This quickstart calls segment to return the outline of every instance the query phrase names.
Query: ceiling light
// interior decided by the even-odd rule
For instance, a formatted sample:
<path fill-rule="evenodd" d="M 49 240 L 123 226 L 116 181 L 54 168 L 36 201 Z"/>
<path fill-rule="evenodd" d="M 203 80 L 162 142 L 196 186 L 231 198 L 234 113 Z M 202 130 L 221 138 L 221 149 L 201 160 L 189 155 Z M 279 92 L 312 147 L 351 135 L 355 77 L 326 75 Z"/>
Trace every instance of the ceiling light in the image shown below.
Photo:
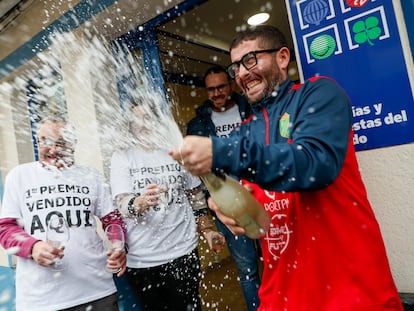
<path fill-rule="evenodd" d="M 261 24 L 267 21 L 270 17 L 271 16 L 267 13 L 259 13 L 249 17 L 249 18 L 247 22 L 248 24 L 253 26 Z"/>

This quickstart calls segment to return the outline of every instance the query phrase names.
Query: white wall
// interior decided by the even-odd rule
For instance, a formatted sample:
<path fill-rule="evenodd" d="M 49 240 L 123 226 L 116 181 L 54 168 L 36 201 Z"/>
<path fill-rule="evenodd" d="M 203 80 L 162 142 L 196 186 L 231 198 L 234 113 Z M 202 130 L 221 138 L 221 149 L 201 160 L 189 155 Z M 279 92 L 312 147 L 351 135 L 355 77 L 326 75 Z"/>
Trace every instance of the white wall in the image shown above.
<path fill-rule="evenodd" d="M 65 49 L 59 52 L 66 54 L 60 57 L 63 78 L 65 89 L 65 95 L 69 118 L 70 121 L 75 127 L 78 140 L 75 153 L 75 162 L 93 167 L 103 172 L 102 158 L 102 154 L 99 142 L 99 135 L 98 126 L 93 95 L 94 90 L 92 86 L 91 63 L 89 59 L 81 54 L 84 50 L 78 46 L 80 42 L 75 41 L 70 45 L 65 45 Z M 75 33 L 78 38 L 82 38 L 82 35 Z"/>
<path fill-rule="evenodd" d="M 414 143 L 404 145 L 378 149 L 369 151 L 359 152 L 357 156 L 360 162 L 360 169 L 367 188 L 368 194 L 379 222 L 387 249 L 391 268 L 399 291 L 405 293 L 414 293 L 414 243 L 411 241 L 414 235 Z M 414 65 L 413 52 L 410 48 L 406 23 L 412 23 L 412 21 L 405 21 L 400 2 L 405 0 L 393 0 L 398 26 L 411 85 L 411 92 L 414 100 Z"/>
<path fill-rule="evenodd" d="M 33 161 L 34 155 L 30 129 L 30 122 L 27 110 L 27 99 L 25 90 L 15 86 L 21 81 L 17 78 L 21 75 L 24 76 L 27 67 L 24 66 L 6 79 L 0 80 L 0 168 L 2 172 L 2 176 L 3 190 L 5 178 L 9 171 L 15 166 L 21 163 Z M 0 245 L 0 266 L 8 266 L 8 257 Z M 1 209 L 1 201 L 0 206 Z"/>
<path fill-rule="evenodd" d="M 360 166 L 360 171 L 365 182 L 369 198 L 380 225 L 395 281 L 400 292 L 414 293 L 414 178 L 414 144 L 405 145 L 360 152 L 356 153 Z"/>

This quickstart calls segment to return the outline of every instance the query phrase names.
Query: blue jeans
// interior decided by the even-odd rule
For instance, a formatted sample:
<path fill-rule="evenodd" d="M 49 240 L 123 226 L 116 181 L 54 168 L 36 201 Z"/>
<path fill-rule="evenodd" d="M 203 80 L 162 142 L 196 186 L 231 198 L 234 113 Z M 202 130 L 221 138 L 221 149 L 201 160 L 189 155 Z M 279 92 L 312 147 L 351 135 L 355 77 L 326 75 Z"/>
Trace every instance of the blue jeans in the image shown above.
<path fill-rule="evenodd" d="M 119 311 L 141 311 L 143 310 L 133 290 L 128 283 L 128 282 L 124 273 L 124 275 L 120 277 L 115 276 L 113 277 L 115 284 L 117 288 L 118 296 L 118 301 Z"/>
<path fill-rule="evenodd" d="M 259 304 L 258 291 L 260 284 L 260 279 L 258 269 L 258 256 L 255 245 L 255 241 L 245 236 L 235 236 L 220 220 L 215 217 L 216 226 L 218 231 L 224 234 L 230 252 L 236 264 L 239 276 L 241 288 L 244 295 L 248 311 L 256 311 Z"/>

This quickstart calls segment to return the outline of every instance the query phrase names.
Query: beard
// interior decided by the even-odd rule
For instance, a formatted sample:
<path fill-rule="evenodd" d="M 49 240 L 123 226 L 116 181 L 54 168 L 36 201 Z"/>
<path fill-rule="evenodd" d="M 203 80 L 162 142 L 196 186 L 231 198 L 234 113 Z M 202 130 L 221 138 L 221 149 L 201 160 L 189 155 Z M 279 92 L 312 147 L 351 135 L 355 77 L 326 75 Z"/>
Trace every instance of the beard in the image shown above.
<path fill-rule="evenodd" d="M 278 66 L 276 66 L 264 72 L 261 76 L 262 82 L 266 80 L 266 87 L 262 90 L 261 95 L 255 97 L 257 98 L 253 99 L 250 99 L 247 97 L 249 104 L 254 105 L 255 105 L 260 102 L 266 98 L 271 96 L 275 97 L 277 94 L 280 87 L 280 85 L 284 80 L 283 81 L 283 76 Z"/>
<path fill-rule="evenodd" d="M 267 79 L 268 84 L 266 88 L 264 89 L 263 94 L 263 98 L 269 97 L 271 96 L 275 97 L 280 87 L 280 83 L 282 82 L 282 76 L 280 71 L 278 68 L 277 72 L 273 72 L 269 77 L 269 79 Z"/>
<path fill-rule="evenodd" d="M 63 169 L 67 168 L 73 165 L 75 161 L 73 151 L 69 151 L 65 152 L 62 152 L 52 157 L 47 155 L 42 157 L 40 157 L 40 161 L 44 167 L 49 168 L 56 168 L 60 170 Z"/>

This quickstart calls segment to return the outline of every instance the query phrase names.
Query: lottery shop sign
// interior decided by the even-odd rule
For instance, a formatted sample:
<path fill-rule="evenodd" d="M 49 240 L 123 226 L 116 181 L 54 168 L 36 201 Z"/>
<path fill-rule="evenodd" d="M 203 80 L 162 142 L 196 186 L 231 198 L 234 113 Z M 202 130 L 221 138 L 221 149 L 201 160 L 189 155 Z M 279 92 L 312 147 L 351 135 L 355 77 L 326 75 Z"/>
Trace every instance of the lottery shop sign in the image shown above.
<path fill-rule="evenodd" d="M 354 143 L 357 150 L 364 150 L 414 142 L 414 99 L 403 49 L 397 25 L 395 11 L 391 0 L 286 0 L 289 4 L 293 25 L 293 34 L 296 39 L 302 71 L 305 79 L 318 75 L 333 77 L 348 93 L 352 102 Z"/>

